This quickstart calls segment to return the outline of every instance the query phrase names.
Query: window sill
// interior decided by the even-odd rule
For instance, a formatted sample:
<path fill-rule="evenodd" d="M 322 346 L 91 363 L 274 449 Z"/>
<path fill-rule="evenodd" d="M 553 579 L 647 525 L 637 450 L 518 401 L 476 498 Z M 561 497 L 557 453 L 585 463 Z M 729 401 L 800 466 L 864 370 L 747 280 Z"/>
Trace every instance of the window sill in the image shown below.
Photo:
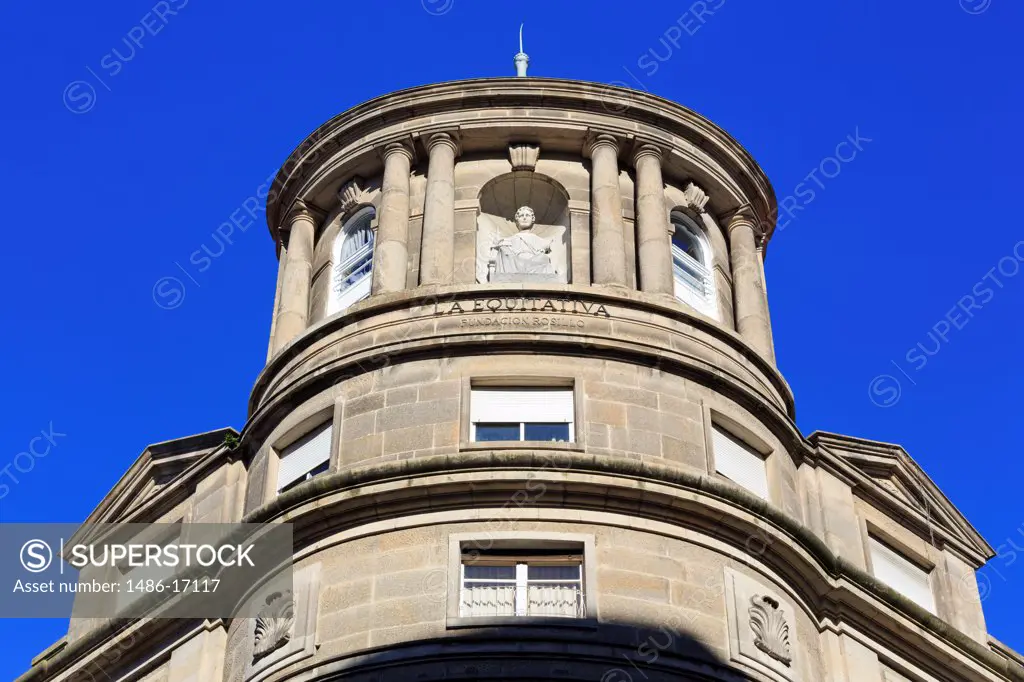
<path fill-rule="evenodd" d="M 446 622 L 446 629 L 452 629 L 478 627 L 505 627 L 509 626 L 524 627 L 551 627 L 585 629 L 592 630 L 597 628 L 598 622 L 596 618 L 575 618 L 551 616 L 497 616 L 495 617 L 447 617 Z"/>
<path fill-rule="evenodd" d="M 585 451 L 584 443 L 576 442 L 542 441 L 464 441 L 459 443 L 459 451 L 511 450 L 546 450 Z"/>

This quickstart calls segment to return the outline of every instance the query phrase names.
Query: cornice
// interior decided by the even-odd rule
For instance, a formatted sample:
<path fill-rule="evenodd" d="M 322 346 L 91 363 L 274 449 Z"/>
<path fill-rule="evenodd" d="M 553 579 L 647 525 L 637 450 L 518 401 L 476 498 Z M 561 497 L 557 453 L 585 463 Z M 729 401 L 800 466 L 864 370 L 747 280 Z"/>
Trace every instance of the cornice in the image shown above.
<path fill-rule="evenodd" d="M 280 206 L 290 204 L 298 186 L 314 175 L 319 166 L 344 139 L 358 140 L 388 122 L 414 117 L 423 117 L 472 109 L 510 109 L 523 111 L 553 109 L 588 112 L 622 124 L 605 132 L 626 138 L 635 133 L 638 123 L 650 126 L 666 135 L 657 141 L 667 147 L 674 147 L 674 139 L 687 141 L 730 171 L 730 179 L 756 206 L 759 224 L 774 224 L 776 199 L 768 179 L 749 153 L 731 136 L 712 122 L 678 103 L 647 93 L 605 84 L 547 78 L 493 78 L 439 83 L 402 90 L 371 99 L 340 114 L 318 128 L 290 155 L 275 178 L 273 191 L 268 196 L 267 215 L 271 231 L 280 220 Z M 431 127 L 425 122 L 421 135 L 448 130 L 452 124 Z M 506 126 L 511 120 L 506 113 L 501 122 Z M 563 123 L 571 127 L 573 123 L 570 118 Z M 610 101 L 623 106 L 608 107 Z"/>

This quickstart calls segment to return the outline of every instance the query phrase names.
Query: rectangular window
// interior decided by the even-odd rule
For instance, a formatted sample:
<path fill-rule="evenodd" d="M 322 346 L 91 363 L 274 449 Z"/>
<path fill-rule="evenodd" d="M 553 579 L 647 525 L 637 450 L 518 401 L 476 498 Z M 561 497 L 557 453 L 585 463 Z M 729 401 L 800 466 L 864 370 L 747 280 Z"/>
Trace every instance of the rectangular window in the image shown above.
<path fill-rule="evenodd" d="M 511 617 L 518 616 L 584 618 L 586 614 L 583 586 L 583 569 L 582 554 L 567 554 L 563 551 L 555 552 L 533 551 L 525 550 L 510 554 L 505 552 L 492 554 L 474 552 L 463 555 L 461 571 L 460 617 Z"/>
<path fill-rule="evenodd" d="M 935 602 L 929 578 L 930 573 L 874 537 L 869 537 L 869 547 L 873 575 L 881 581 L 930 612 L 935 613 Z"/>
<path fill-rule="evenodd" d="M 769 499 L 769 492 L 766 463 L 763 455 L 719 427 L 712 424 L 712 449 L 716 471 L 753 493 L 764 499 Z"/>
<path fill-rule="evenodd" d="M 574 398 L 572 388 L 473 388 L 471 392 L 470 422 L 470 440 L 479 442 L 500 441 L 544 441 L 573 442 L 575 438 L 574 423 Z"/>
<path fill-rule="evenodd" d="M 330 461 L 330 451 L 333 431 L 331 422 L 325 422 L 281 451 L 278 468 L 277 489 L 279 493 L 287 490 L 328 470 Z"/>

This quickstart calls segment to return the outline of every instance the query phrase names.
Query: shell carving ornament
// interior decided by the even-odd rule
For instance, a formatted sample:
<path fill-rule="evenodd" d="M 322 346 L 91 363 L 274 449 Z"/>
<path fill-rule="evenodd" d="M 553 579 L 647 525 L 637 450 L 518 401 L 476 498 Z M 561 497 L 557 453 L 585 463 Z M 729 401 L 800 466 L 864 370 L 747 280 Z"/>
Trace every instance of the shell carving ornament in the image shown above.
<path fill-rule="evenodd" d="M 779 602 L 767 596 L 756 595 L 751 600 L 751 606 L 748 612 L 750 616 L 750 626 L 755 635 L 755 646 L 772 658 L 788 666 L 792 661 L 789 637 L 789 626 L 781 609 Z"/>
<path fill-rule="evenodd" d="M 294 602 L 290 591 L 272 593 L 266 600 L 266 606 L 257 618 L 255 624 L 254 647 L 253 657 L 254 661 L 271 653 L 287 643 L 291 638 L 291 631 L 294 624 Z"/>
<path fill-rule="evenodd" d="M 536 145 L 524 144 L 511 144 L 509 148 L 510 159 L 513 170 L 523 170 L 532 171 L 535 169 L 540 153 L 540 147 Z"/>
<path fill-rule="evenodd" d="M 365 181 L 360 177 L 356 176 L 351 179 L 340 188 L 338 195 L 341 211 L 346 212 L 365 199 Z"/>
<path fill-rule="evenodd" d="M 684 190 L 684 195 L 687 206 L 692 208 L 701 213 L 705 212 L 705 207 L 709 200 L 708 195 L 701 189 L 691 182 L 690 182 Z"/>

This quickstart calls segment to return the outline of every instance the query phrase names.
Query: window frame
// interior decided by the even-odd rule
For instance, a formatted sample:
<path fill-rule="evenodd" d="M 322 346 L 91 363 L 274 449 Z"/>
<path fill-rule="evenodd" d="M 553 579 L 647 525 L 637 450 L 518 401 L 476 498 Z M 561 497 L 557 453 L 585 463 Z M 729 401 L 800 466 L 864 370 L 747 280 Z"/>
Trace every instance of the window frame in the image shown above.
<path fill-rule="evenodd" d="M 567 548 L 566 553 L 558 557 L 522 556 L 486 557 L 481 563 L 514 568 L 513 578 L 466 578 L 467 561 L 465 552 L 460 559 L 460 589 L 459 618 L 477 618 L 482 617 L 465 615 L 462 611 L 463 595 L 468 583 L 494 583 L 507 584 L 515 588 L 512 614 L 503 614 L 495 617 L 529 617 L 529 587 L 548 583 L 555 584 L 575 583 L 584 605 L 585 611 L 586 595 L 584 588 L 584 564 L 582 548 L 577 552 Z M 560 579 L 529 579 L 529 568 L 540 566 L 571 566 L 577 568 L 577 577 Z M 580 616 L 547 615 L 532 617 L 575 618 Z"/>
<path fill-rule="evenodd" d="M 869 524 L 867 528 L 865 557 L 868 571 L 874 578 L 895 592 L 934 615 L 938 615 L 938 600 L 936 596 L 936 566 L 904 547 L 889 536 L 878 531 Z M 923 604 L 877 574 L 874 549 L 876 545 L 903 562 L 911 568 L 921 572 L 924 576 L 930 598 L 928 605 Z"/>
<path fill-rule="evenodd" d="M 552 447 L 562 449 L 580 450 L 585 447 L 583 431 L 579 426 L 585 422 L 582 410 L 584 401 L 580 393 L 581 382 L 574 376 L 490 376 L 467 378 L 463 383 L 460 438 L 460 450 L 488 449 L 499 445 L 506 448 Z M 509 391 L 528 390 L 569 391 L 572 402 L 572 420 L 569 424 L 569 441 L 525 441 L 525 424 L 556 423 L 548 421 L 544 422 L 527 421 L 517 422 L 510 419 L 473 421 L 473 391 L 489 389 Z M 476 441 L 476 423 L 495 424 L 520 424 L 520 440 Z"/>
<path fill-rule="evenodd" d="M 331 246 L 331 262 L 328 280 L 326 316 L 330 316 L 341 312 L 369 296 L 372 280 L 374 252 L 376 243 L 376 230 L 373 225 L 377 217 L 377 208 L 370 203 L 352 210 L 344 220 Z M 356 272 L 365 268 L 366 272 L 340 291 L 336 291 L 336 281 L 338 277 L 338 268 L 345 263 L 339 263 L 341 252 L 347 239 L 351 237 L 358 222 L 368 218 L 366 229 L 370 234 L 368 245 L 360 248 L 358 252 L 346 259 L 346 263 L 358 256 Z"/>
<path fill-rule="evenodd" d="M 317 476 L 329 473 L 336 467 L 339 448 L 339 429 L 335 427 L 340 423 L 335 414 L 335 409 L 333 405 L 328 408 L 318 410 L 313 414 L 290 424 L 281 436 L 271 438 L 265 446 L 267 458 L 266 476 L 263 488 L 265 501 L 273 500 L 284 492 L 278 489 L 278 483 L 281 459 L 285 450 L 312 432 L 328 424 L 332 427 L 327 470 L 315 475 Z M 304 478 L 299 483 L 309 480 Z"/>
<path fill-rule="evenodd" d="M 735 420 L 704 404 L 702 408 L 705 444 L 709 475 L 723 479 L 751 494 L 770 503 L 775 497 L 774 449 L 771 445 Z M 716 428 L 761 457 L 764 463 L 765 470 L 766 496 L 752 490 L 718 470 L 714 441 L 714 432 Z"/>
<path fill-rule="evenodd" d="M 670 244 L 672 259 L 673 297 L 712 319 L 719 320 L 714 271 L 714 261 L 710 241 L 705 230 L 686 211 L 674 208 L 670 213 L 670 224 L 672 228 L 670 236 Z M 703 262 L 697 260 L 674 243 L 675 235 L 680 230 L 687 232 L 695 239 L 703 257 Z M 703 291 L 699 291 L 689 280 L 698 278 L 704 280 Z M 680 269 L 677 265 L 677 261 L 682 263 L 682 267 L 694 271 L 687 276 L 679 274 Z"/>
<path fill-rule="evenodd" d="M 461 533 L 449 535 L 446 627 L 450 629 L 466 627 L 484 627 L 497 625 L 596 628 L 598 619 L 596 549 L 595 535 L 589 534 L 559 533 L 552 532 L 506 531 L 499 532 L 481 531 L 474 533 Z M 580 617 L 537 615 L 464 616 L 461 612 L 462 591 L 464 583 L 464 569 L 463 556 L 475 550 L 479 551 L 496 552 L 503 550 L 564 551 L 566 556 L 580 556 L 580 584 L 583 595 L 584 615 Z M 524 564 L 528 564 L 529 556 L 523 556 Z"/>

